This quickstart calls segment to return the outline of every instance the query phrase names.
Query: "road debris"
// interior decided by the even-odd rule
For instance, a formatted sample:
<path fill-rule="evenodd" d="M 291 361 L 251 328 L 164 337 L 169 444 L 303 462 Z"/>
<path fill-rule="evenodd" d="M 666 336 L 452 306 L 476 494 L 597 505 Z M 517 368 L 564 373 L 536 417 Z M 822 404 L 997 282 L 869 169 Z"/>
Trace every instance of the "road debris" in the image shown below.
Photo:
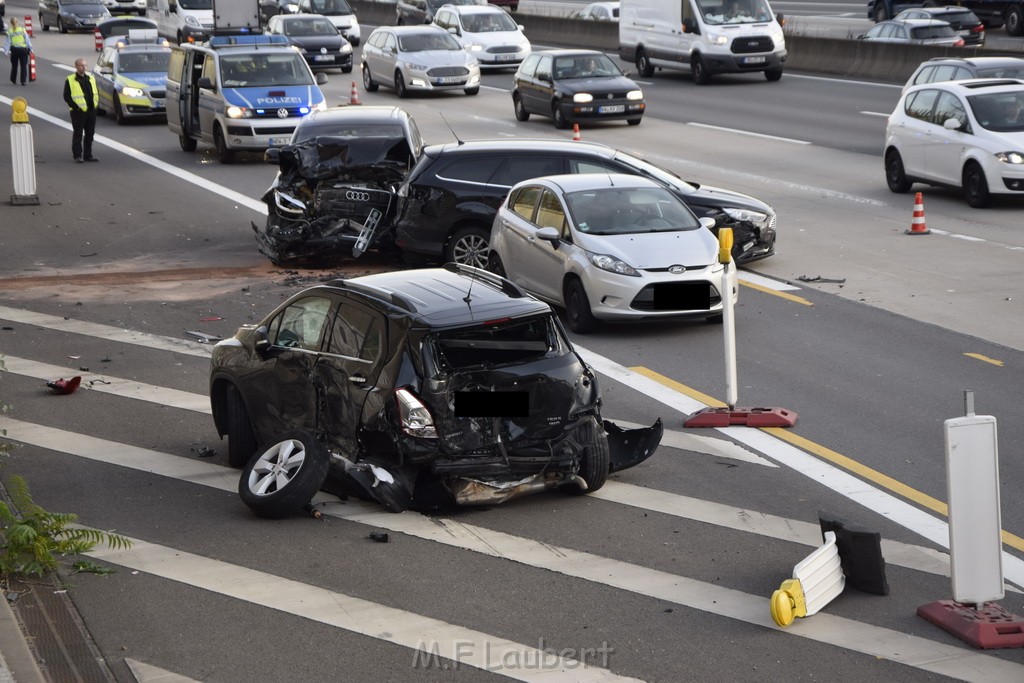
<path fill-rule="evenodd" d="M 61 378 L 57 380 L 47 382 L 46 386 L 51 389 L 54 394 L 59 395 L 66 395 L 74 393 L 81 383 L 81 376 L 75 376 L 68 380 Z"/>
<path fill-rule="evenodd" d="M 800 275 L 797 279 L 803 282 L 812 283 L 819 283 L 844 284 L 846 280 L 845 278 L 840 279 L 826 278 L 820 276 L 814 276 Z"/>

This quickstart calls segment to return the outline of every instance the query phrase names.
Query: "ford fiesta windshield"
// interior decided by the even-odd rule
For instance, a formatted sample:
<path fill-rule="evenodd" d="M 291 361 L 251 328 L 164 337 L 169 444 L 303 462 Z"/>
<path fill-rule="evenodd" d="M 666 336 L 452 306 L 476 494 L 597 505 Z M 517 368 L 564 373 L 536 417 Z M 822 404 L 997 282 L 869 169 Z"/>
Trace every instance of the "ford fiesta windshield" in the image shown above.
<path fill-rule="evenodd" d="M 225 55 L 221 57 L 221 74 L 223 87 L 231 88 L 312 85 L 313 79 L 301 56 L 290 52 L 270 55 L 255 54 Z"/>
<path fill-rule="evenodd" d="M 600 235 L 613 235 L 697 230 L 701 225 L 691 211 L 669 191 L 662 188 L 640 188 L 630 187 L 580 191 L 567 194 L 566 199 L 577 229 L 584 233 Z"/>

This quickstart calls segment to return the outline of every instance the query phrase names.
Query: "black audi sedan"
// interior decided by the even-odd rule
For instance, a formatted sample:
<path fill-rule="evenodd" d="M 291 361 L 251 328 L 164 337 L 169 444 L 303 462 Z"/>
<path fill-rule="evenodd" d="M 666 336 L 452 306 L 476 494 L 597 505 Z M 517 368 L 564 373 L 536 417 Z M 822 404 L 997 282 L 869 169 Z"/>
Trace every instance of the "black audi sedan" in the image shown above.
<path fill-rule="evenodd" d="M 351 44 L 327 18 L 321 15 L 309 14 L 279 14 L 270 18 L 266 31 L 269 35 L 284 35 L 290 43 L 301 51 L 306 61 L 313 69 L 324 68 L 340 68 L 343 73 L 350 73 L 353 68 L 353 52 Z"/>
<path fill-rule="evenodd" d="M 629 125 L 639 125 L 646 107 L 642 90 L 634 81 L 627 77 L 609 57 L 600 51 L 565 49 L 533 53 L 525 59 L 515 74 L 512 95 L 515 116 L 520 121 L 527 121 L 531 114 L 552 117 L 556 128 L 567 128 L 574 123 L 597 120 L 626 120 Z"/>

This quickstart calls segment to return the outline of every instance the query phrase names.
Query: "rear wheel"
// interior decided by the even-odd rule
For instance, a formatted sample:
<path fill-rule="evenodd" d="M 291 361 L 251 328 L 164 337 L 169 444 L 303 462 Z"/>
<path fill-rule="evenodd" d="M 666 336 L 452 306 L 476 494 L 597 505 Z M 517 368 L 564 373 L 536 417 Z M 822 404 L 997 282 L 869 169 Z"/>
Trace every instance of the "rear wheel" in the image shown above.
<path fill-rule="evenodd" d="M 705 85 L 711 82 L 711 76 L 700 54 L 692 56 L 691 63 L 692 76 L 695 83 L 699 85 Z"/>
<path fill-rule="evenodd" d="M 587 484 L 587 490 L 574 486 L 565 487 L 565 491 L 572 494 L 582 495 L 597 491 L 605 484 L 609 470 L 610 452 L 607 435 L 596 417 L 590 417 L 579 427 L 579 439 L 582 449 L 578 474 Z"/>
<path fill-rule="evenodd" d="M 39 16 L 39 20 L 42 30 L 48 32 L 50 27 L 46 22 L 44 15 L 40 13 Z"/>
<path fill-rule="evenodd" d="M 399 98 L 404 98 L 408 97 L 408 92 L 402 74 L 400 70 L 396 70 L 394 76 L 394 84 L 396 93 Z"/>
<path fill-rule="evenodd" d="M 783 68 L 773 68 L 765 71 L 765 77 L 767 81 L 772 82 L 778 81 L 782 78 L 783 72 Z"/>
<path fill-rule="evenodd" d="M 194 152 L 197 147 L 197 141 L 193 138 L 189 136 L 183 134 L 179 136 L 179 144 L 182 150 L 186 152 Z"/>
<path fill-rule="evenodd" d="M 884 2 L 876 0 L 874 10 L 874 20 L 877 22 L 881 22 L 886 20 L 889 18 Z"/>
<path fill-rule="evenodd" d="M 232 467 L 238 468 L 242 467 L 251 459 L 258 449 L 259 445 L 244 403 L 237 389 L 233 386 L 228 389 L 226 398 L 227 414 L 228 464 Z"/>
<path fill-rule="evenodd" d="M 974 208 L 984 208 L 990 205 L 991 199 L 986 177 L 980 166 L 975 162 L 969 162 L 964 168 L 962 178 L 962 188 L 964 196 L 969 205 Z"/>
<path fill-rule="evenodd" d="M 315 496 L 326 479 L 330 461 L 327 449 L 310 433 L 303 431 L 294 431 L 282 435 L 278 441 L 253 457 L 244 467 L 239 484 L 239 494 L 245 504 L 260 517 L 275 519 L 284 517 L 298 512 Z"/>
<path fill-rule="evenodd" d="M 653 77 L 654 69 L 647 55 L 643 48 L 637 50 L 635 62 L 638 73 L 641 77 Z"/>
<path fill-rule="evenodd" d="M 364 89 L 369 92 L 376 92 L 379 88 L 378 84 L 374 82 L 368 66 L 367 64 L 363 64 L 362 69 L 363 81 Z"/>
<path fill-rule="evenodd" d="M 513 95 L 514 110 L 517 121 L 528 121 L 531 113 L 526 110 L 521 98 L 518 93 Z"/>
<path fill-rule="evenodd" d="M 893 149 L 886 154 L 885 162 L 886 178 L 889 189 L 895 193 L 905 193 L 910 190 L 912 183 L 906 176 L 903 163 L 899 152 Z"/>
<path fill-rule="evenodd" d="M 579 279 L 573 277 L 565 286 L 564 298 L 568 325 L 573 332 L 584 334 L 594 331 L 598 324 L 597 320 L 593 315 L 584 287 Z"/>
<path fill-rule="evenodd" d="M 570 123 L 564 116 L 562 112 L 560 101 L 555 101 L 552 105 L 552 117 L 554 121 L 554 124 L 557 129 L 566 129 L 569 127 Z"/>
<path fill-rule="evenodd" d="M 490 254 L 489 231 L 480 227 L 472 226 L 458 230 L 449 241 L 445 248 L 445 260 L 484 269 L 487 269 Z"/>
<path fill-rule="evenodd" d="M 1012 36 L 1019 36 L 1024 35 L 1024 12 L 1020 5 L 1015 5 L 1008 9 L 1005 15 L 1005 27 L 1008 34 Z"/>
<path fill-rule="evenodd" d="M 219 124 L 214 128 L 214 143 L 216 148 L 219 161 L 223 164 L 231 164 L 235 159 L 235 151 L 228 148 L 223 130 Z"/>

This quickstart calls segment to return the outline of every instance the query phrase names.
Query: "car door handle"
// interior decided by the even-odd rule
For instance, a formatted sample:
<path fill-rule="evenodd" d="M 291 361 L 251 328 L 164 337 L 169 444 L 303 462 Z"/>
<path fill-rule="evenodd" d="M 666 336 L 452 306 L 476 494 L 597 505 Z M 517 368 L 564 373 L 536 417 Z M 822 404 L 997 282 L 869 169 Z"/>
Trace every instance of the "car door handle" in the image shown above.
<path fill-rule="evenodd" d="M 358 375 L 352 375 L 349 377 L 349 381 L 356 384 L 361 384 L 366 383 L 367 379 L 365 377 Z"/>

